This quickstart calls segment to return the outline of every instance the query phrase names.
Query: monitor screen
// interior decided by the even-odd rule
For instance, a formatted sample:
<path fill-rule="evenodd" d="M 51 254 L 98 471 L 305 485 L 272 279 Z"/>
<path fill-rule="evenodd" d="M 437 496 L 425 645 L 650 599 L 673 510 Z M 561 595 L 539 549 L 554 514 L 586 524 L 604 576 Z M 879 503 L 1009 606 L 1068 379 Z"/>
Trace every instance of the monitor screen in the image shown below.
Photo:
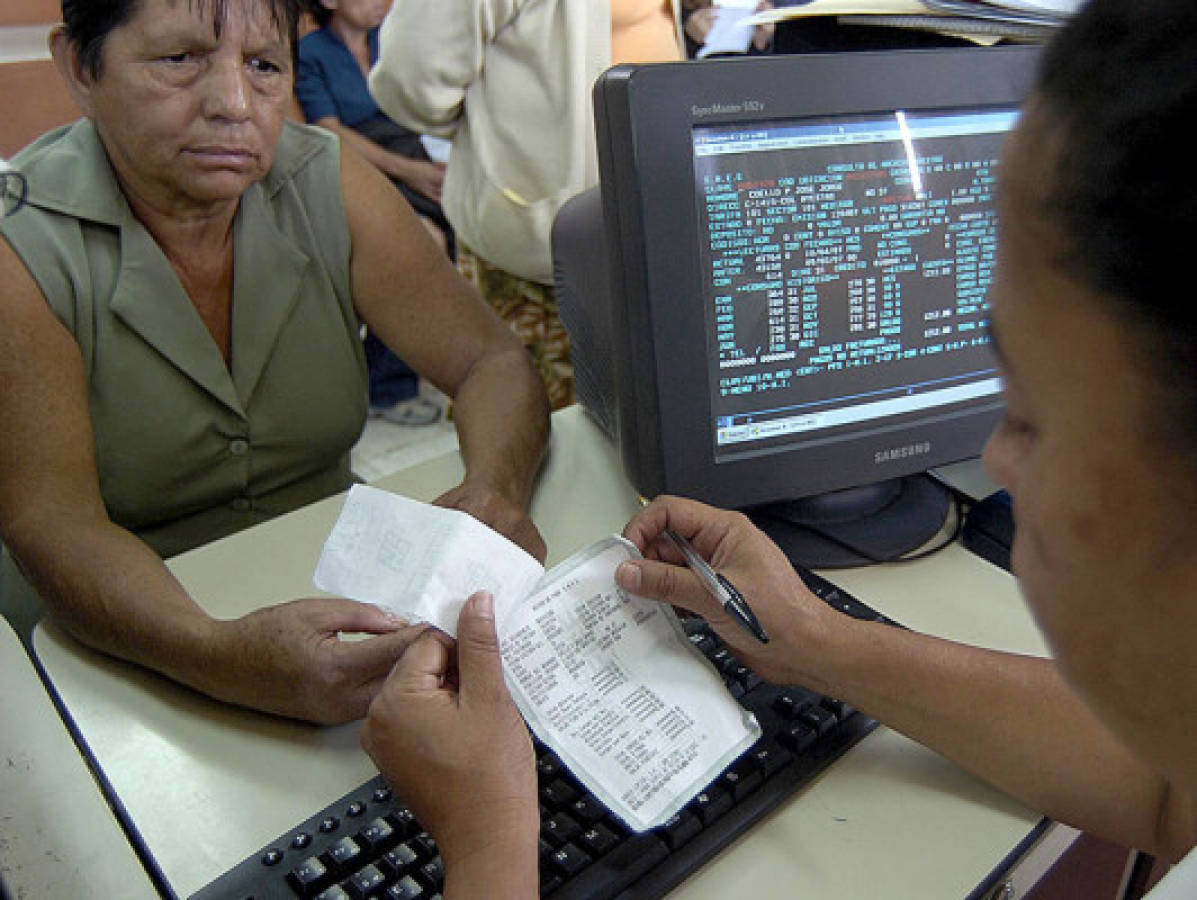
<path fill-rule="evenodd" d="M 1039 52 L 1033 47 L 812 54 L 612 68 L 595 85 L 601 204 L 598 240 L 605 243 L 605 277 L 576 280 L 589 324 L 574 337 L 580 398 L 617 440 L 630 481 L 645 496 L 668 492 L 755 512 L 809 497 L 817 515 L 856 517 L 860 507 L 906 491 L 904 479 L 935 466 L 978 455 L 1001 413 L 1001 387 L 987 333 L 987 291 L 996 257 L 995 176 L 1002 146 L 1032 79 Z M 880 557 L 909 541 L 889 522 L 865 528 L 885 538 Z M 574 303 L 566 291 L 559 301 L 568 325 Z"/>
<path fill-rule="evenodd" d="M 853 435 L 863 429 L 954 410 L 1001 393 L 985 327 L 996 237 L 993 189 L 1001 141 L 1016 119 L 1016 109 L 981 110 L 952 110 L 793 120 L 752 121 L 694 127 L 692 137 L 697 211 L 697 256 L 701 270 L 711 412 L 712 458 L 719 463 L 782 450 L 800 443 Z"/>

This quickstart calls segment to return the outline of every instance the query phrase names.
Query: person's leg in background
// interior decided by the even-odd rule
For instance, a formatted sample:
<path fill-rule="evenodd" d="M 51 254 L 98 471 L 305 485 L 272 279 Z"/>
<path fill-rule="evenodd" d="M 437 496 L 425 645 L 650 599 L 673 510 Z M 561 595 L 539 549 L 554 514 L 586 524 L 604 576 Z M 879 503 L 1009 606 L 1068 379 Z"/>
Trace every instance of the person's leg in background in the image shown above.
<path fill-rule="evenodd" d="M 518 336 L 532 357 L 535 367 L 545 384 L 552 409 L 559 409 L 575 402 L 574 371 L 570 354 L 569 336 L 558 315 L 554 287 L 526 280 L 500 269 L 474 254 L 463 244 L 458 242 L 458 270 L 483 296 L 496 312 Z"/>

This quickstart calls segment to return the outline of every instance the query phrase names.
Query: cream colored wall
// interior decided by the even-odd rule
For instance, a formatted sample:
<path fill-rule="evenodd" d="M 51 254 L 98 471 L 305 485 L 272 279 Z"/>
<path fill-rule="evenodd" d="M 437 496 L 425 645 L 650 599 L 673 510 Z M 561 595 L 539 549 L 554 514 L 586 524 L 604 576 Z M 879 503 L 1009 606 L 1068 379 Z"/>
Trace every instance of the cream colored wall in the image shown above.
<path fill-rule="evenodd" d="M 73 120 L 79 114 L 50 59 L 46 44 L 48 29 L 61 18 L 58 0 L 4 0 L 0 5 L 0 156 L 10 156 L 33 138 L 52 127 Z"/>

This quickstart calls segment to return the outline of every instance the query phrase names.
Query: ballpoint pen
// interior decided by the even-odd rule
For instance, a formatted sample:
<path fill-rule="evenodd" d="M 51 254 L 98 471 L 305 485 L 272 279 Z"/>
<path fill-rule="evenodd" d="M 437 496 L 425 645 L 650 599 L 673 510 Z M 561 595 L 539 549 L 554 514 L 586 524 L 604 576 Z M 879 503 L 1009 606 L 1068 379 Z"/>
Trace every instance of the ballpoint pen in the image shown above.
<path fill-rule="evenodd" d="M 744 597 L 726 577 L 715 572 L 710 566 L 692 547 L 687 540 L 671 529 L 666 528 L 663 533 L 675 546 L 683 556 L 687 566 L 703 583 L 708 591 L 723 607 L 728 614 L 762 643 L 767 643 L 769 638 Z"/>

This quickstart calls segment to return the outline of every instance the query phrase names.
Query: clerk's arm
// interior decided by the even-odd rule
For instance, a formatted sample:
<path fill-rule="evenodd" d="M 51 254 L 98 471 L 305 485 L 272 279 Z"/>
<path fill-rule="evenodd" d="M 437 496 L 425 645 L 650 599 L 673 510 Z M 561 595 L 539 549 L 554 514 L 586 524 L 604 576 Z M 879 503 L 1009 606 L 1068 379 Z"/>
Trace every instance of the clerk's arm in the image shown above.
<path fill-rule="evenodd" d="M 421 629 L 406 628 L 376 607 L 339 599 L 306 599 L 261 609 L 235 620 L 216 620 L 203 611 L 172 576 L 160 558 L 135 535 L 111 521 L 104 506 L 95 461 L 84 366 L 75 340 L 54 315 L 33 278 L 6 241 L 0 239 L 0 422 L 0 536 L 42 598 L 51 617 L 83 643 L 147 667 L 222 700 L 299 718 L 331 723 L 361 717 L 395 661 Z M 370 632 L 378 636 L 359 642 L 339 642 L 338 631 Z"/>
<path fill-rule="evenodd" d="M 1146 849 L 1173 860 L 1185 854 L 1197 839 L 1194 801 L 1128 751 L 1073 691 L 1052 661 L 984 650 L 841 615 L 810 595 L 780 550 L 741 514 L 721 511 L 678 498 L 659 498 L 628 524 L 624 534 L 652 559 L 622 565 L 616 577 L 623 588 L 703 614 L 744 662 L 772 682 L 800 684 L 845 701 L 942 754 L 1044 814 L 1126 845 Z M 771 641 L 762 646 L 731 622 L 660 537 L 666 525 L 690 539 L 694 547 L 749 598 Z"/>
<path fill-rule="evenodd" d="M 352 237 L 351 281 L 356 308 L 373 333 L 425 377 L 454 399 L 455 421 L 467 473 L 462 483 L 436 501 L 471 513 L 543 561 L 545 552 L 544 542 L 527 514 L 533 483 L 547 445 L 549 407 L 544 388 L 520 342 L 438 250 L 406 202 L 383 175 L 342 144 L 342 184 Z"/>
<path fill-rule="evenodd" d="M 495 898 L 510 900 L 538 897 L 538 811 L 533 751 L 528 731 L 505 686 L 495 627 L 493 598 L 482 592 L 470 597 L 460 613 L 456 644 L 439 632 L 429 631 L 406 652 L 370 708 L 362 733 L 362 743 L 390 784 L 396 788 L 438 842 L 446 871 L 445 900 Z"/>

